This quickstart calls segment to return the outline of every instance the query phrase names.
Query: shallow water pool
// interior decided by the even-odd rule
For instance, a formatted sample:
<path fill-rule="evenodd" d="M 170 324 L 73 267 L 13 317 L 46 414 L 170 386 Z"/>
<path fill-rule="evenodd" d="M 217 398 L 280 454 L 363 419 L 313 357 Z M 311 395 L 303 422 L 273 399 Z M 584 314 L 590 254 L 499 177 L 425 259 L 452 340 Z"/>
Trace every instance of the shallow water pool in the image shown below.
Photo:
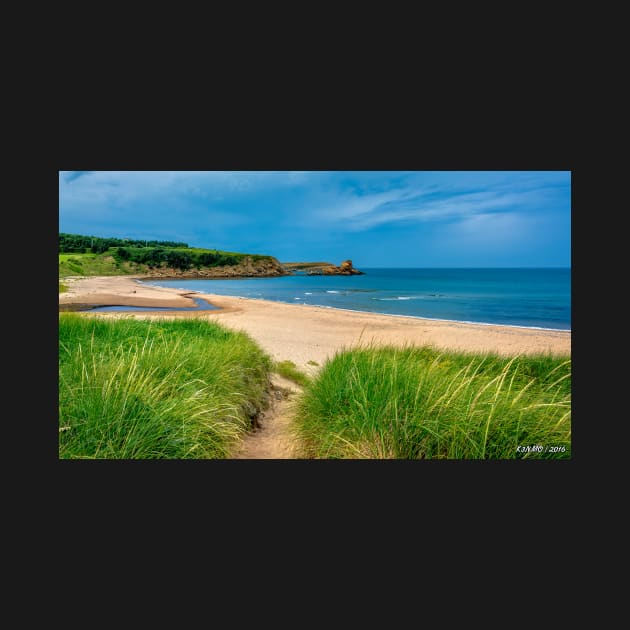
<path fill-rule="evenodd" d="M 131 311 L 164 311 L 168 312 L 173 311 L 198 311 L 217 310 L 217 307 L 200 298 L 193 297 L 192 299 L 198 305 L 195 307 L 154 307 L 132 306 L 117 305 L 101 306 L 89 309 L 85 309 L 93 312 L 114 311 L 122 312 Z"/>

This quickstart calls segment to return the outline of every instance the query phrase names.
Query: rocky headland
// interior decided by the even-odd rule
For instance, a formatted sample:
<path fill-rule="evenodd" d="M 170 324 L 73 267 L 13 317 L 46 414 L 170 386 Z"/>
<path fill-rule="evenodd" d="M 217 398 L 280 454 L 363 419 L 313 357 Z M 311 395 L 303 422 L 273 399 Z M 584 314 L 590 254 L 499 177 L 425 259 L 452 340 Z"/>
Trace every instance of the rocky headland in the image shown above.
<path fill-rule="evenodd" d="M 338 266 L 328 263 L 284 263 L 283 265 L 288 272 L 292 275 L 300 274 L 311 275 L 343 275 L 347 276 L 354 275 L 363 275 L 363 272 L 353 267 L 352 260 L 349 259 L 344 261 Z"/>

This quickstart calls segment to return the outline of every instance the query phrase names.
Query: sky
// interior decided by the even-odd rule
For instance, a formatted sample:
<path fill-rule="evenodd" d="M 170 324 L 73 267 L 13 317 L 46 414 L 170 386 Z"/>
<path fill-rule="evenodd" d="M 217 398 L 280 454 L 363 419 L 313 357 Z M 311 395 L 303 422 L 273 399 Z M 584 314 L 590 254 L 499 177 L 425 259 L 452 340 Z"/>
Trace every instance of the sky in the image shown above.
<path fill-rule="evenodd" d="M 59 171 L 59 232 L 97 236 L 187 242 L 190 246 L 275 256 L 281 262 L 319 261 L 337 264 L 351 258 L 355 267 L 565 267 L 571 266 L 571 171 Z"/>

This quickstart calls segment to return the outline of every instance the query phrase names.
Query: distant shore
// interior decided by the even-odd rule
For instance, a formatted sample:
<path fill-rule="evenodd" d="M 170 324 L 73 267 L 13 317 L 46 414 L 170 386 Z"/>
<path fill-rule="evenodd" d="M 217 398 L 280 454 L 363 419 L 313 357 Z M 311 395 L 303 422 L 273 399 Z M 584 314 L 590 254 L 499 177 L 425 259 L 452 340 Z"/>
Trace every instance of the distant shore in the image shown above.
<path fill-rule="evenodd" d="M 396 346 L 429 344 L 438 348 L 478 352 L 495 352 L 501 355 L 549 353 L 559 355 L 571 355 L 571 332 L 487 324 L 477 324 L 343 310 L 309 305 L 296 305 L 262 300 L 197 293 L 196 297 L 207 299 L 217 310 L 194 312 L 172 312 L 94 313 L 89 316 L 152 318 L 161 317 L 198 317 L 220 322 L 230 328 L 247 332 L 276 360 L 291 360 L 306 371 L 312 373 L 327 359 L 343 348 L 361 343 L 391 344 Z M 59 305 L 122 305 L 152 307 L 195 307 L 188 291 L 147 285 L 137 281 L 147 276 L 101 276 L 64 279 L 69 291 L 59 295 Z"/>

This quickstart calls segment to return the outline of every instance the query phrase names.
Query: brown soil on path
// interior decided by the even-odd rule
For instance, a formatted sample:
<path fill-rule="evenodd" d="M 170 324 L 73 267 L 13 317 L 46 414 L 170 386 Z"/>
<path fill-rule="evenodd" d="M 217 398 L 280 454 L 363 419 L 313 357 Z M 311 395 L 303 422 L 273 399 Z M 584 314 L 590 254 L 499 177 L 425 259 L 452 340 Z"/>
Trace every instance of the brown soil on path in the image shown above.
<path fill-rule="evenodd" d="M 297 441 L 292 432 L 293 405 L 296 395 L 302 391 L 298 385 L 287 379 L 277 374 L 272 374 L 272 401 L 270 407 L 259 420 L 260 427 L 246 435 L 241 444 L 233 456 L 233 459 L 292 459 L 297 457 Z"/>

